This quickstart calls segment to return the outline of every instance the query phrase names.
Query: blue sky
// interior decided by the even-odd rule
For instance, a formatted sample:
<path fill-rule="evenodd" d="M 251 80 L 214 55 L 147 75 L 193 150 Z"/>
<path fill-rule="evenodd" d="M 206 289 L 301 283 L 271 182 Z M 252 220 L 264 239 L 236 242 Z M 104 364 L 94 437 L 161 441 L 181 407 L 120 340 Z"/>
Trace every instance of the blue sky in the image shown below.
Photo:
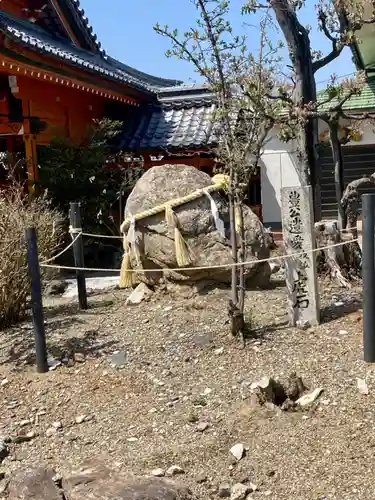
<path fill-rule="evenodd" d="M 191 65 L 173 58 L 169 59 L 165 57 L 165 52 L 169 47 L 168 40 L 155 33 L 152 28 L 156 23 L 167 24 L 172 28 L 187 30 L 197 17 L 196 11 L 190 0 L 105 0 L 105 7 L 102 0 L 81 0 L 81 4 L 90 22 L 108 54 L 140 70 L 159 76 L 193 82 L 198 79 Z M 246 33 L 250 39 L 249 46 L 256 50 L 258 43 L 258 33 L 256 29 L 244 26 L 244 22 L 251 23 L 255 21 L 249 16 L 241 16 L 240 9 L 245 0 L 231 0 L 231 20 L 235 33 L 241 34 Z M 354 68 L 351 62 L 351 52 L 347 50 L 334 63 L 317 74 L 317 82 L 321 82 L 318 87 L 324 86 L 325 82 L 333 72 L 341 76 L 352 72 Z M 329 44 L 317 30 L 315 21 L 316 17 L 312 0 L 308 0 L 309 7 L 305 8 L 302 13 L 301 22 L 312 25 L 312 48 L 318 50 L 329 51 Z M 273 38 L 282 38 L 282 34 L 274 33 Z"/>

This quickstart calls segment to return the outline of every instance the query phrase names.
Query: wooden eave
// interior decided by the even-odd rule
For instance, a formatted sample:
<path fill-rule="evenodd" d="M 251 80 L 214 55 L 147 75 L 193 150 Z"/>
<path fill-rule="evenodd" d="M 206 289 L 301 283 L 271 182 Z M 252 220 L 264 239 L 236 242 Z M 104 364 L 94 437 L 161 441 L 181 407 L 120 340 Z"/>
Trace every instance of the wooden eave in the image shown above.
<path fill-rule="evenodd" d="M 145 100 L 149 101 L 155 98 L 133 88 L 129 87 L 124 83 L 119 84 L 95 74 L 95 75 L 83 71 L 76 67 L 55 59 L 49 55 L 42 55 L 26 48 L 20 46 L 10 39 L 3 37 L 3 47 L 0 56 L 2 61 L 9 67 L 13 64 L 16 71 L 31 76 L 37 75 L 38 70 L 44 74 L 40 77 L 45 80 L 55 81 L 62 77 L 64 84 L 77 88 L 83 85 L 97 93 L 105 95 L 108 94 L 108 98 L 118 100 L 132 104 L 138 105 Z M 35 71 L 35 75 L 31 74 Z"/>

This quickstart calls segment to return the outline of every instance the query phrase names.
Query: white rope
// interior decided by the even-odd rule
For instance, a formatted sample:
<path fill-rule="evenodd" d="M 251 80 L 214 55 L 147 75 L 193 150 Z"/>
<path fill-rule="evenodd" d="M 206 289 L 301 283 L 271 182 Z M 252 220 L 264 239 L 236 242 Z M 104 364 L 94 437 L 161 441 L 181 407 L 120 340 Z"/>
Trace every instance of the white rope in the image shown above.
<path fill-rule="evenodd" d="M 88 233 L 81 231 L 81 235 L 87 237 L 96 238 L 101 239 L 99 238 L 108 239 L 114 239 L 123 240 L 123 235 L 118 235 L 120 236 L 114 235 L 106 235 L 102 234 Z M 351 234 L 352 230 L 353 229 L 349 229 L 345 228 L 346 229 L 338 229 L 337 231 L 341 233 Z M 282 229 L 278 230 L 280 231 L 272 231 L 273 234 L 282 234 Z M 266 222 L 264 225 L 267 226 Z M 357 230 L 358 232 L 358 227 Z"/>
<path fill-rule="evenodd" d="M 61 256 L 71 248 L 81 235 L 83 233 L 78 233 L 72 240 L 72 242 L 60 252 L 56 255 L 40 263 L 41 266 L 45 266 L 50 262 L 54 261 L 56 259 Z"/>
<path fill-rule="evenodd" d="M 69 228 L 69 233 L 72 235 L 80 233 L 82 233 L 82 228 L 74 228 L 74 227 L 70 225 Z"/>
<path fill-rule="evenodd" d="M 81 232 L 82 236 L 94 238 L 114 239 L 123 240 L 123 235 L 121 236 L 112 235 L 94 234 L 89 233 Z"/>
<path fill-rule="evenodd" d="M 317 252 L 324 250 L 349 244 L 359 241 L 359 238 L 331 245 L 294 253 L 257 260 L 250 261 L 239 263 L 232 263 L 219 265 L 195 267 L 177 268 L 140 269 L 130 269 L 127 271 L 136 273 L 157 272 L 166 272 L 197 271 L 215 269 L 223 269 L 235 267 L 239 267 L 281 260 L 300 256 Z M 87 268 L 47 265 L 43 263 L 39 265 L 44 267 L 53 268 L 76 271 L 101 272 L 120 272 L 120 269 Z"/>

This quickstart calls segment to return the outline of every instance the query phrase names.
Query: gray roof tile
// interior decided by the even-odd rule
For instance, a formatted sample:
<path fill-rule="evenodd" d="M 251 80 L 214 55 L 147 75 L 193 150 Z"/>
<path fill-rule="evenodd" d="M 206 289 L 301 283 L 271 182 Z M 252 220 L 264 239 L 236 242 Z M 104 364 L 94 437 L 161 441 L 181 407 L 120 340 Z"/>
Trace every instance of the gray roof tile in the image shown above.
<path fill-rule="evenodd" d="M 42 53 L 48 53 L 71 64 L 85 69 L 95 73 L 103 75 L 112 80 L 124 83 L 135 88 L 153 93 L 157 92 L 158 88 L 168 84 L 171 85 L 179 82 L 152 76 L 137 70 L 104 55 L 92 52 L 78 48 L 72 43 L 64 39 L 52 36 L 49 32 L 34 24 L 14 17 L 11 15 L 0 10 L 0 30 L 14 40 Z"/>
<path fill-rule="evenodd" d="M 68 7 L 75 11 L 78 17 L 82 23 L 83 27 L 86 32 L 88 36 L 96 47 L 103 53 L 106 53 L 101 48 L 101 44 L 98 38 L 89 22 L 84 10 L 80 5 L 80 0 L 64 0 Z"/>
<path fill-rule="evenodd" d="M 122 138 L 121 149 L 137 151 L 135 150 L 190 149 L 212 146 L 217 142 L 217 134 L 213 125 L 214 121 L 213 116 L 216 106 L 213 99 L 202 100 L 180 99 L 179 100 L 165 103 L 162 99 L 158 106 L 152 106 L 145 110 L 133 135 Z"/>

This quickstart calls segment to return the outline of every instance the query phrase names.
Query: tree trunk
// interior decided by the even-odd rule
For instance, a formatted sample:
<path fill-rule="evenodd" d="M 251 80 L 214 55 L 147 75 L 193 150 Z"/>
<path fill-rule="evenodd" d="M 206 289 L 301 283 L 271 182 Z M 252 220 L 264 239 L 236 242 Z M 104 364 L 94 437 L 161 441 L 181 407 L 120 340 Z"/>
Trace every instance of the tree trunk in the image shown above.
<path fill-rule="evenodd" d="M 242 343 L 242 347 L 246 346 L 245 345 L 244 333 L 245 325 L 244 311 L 245 301 L 245 267 L 240 265 L 238 270 L 239 274 L 238 295 L 238 307 L 236 323 L 235 330 L 236 328 L 236 335 L 239 335 Z M 246 248 L 245 233 L 243 211 L 243 207 L 240 198 L 237 196 L 236 202 L 237 206 L 237 212 L 239 219 L 239 232 L 238 236 L 239 242 L 238 259 L 239 263 L 245 263 L 245 253 Z"/>
<path fill-rule="evenodd" d="M 240 207 L 238 211 L 240 220 L 239 223 L 240 227 L 239 236 L 240 243 L 239 254 L 239 262 L 241 263 L 245 262 L 246 245 L 245 238 L 244 220 L 242 203 L 239 203 L 238 207 Z M 245 267 L 240 265 L 239 270 L 239 309 L 243 317 L 244 315 L 245 290 Z"/>
<path fill-rule="evenodd" d="M 345 229 L 347 224 L 346 212 L 341 202 L 344 192 L 344 169 L 342 152 L 342 148 L 339 137 L 339 122 L 335 120 L 330 122 L 329 123 L 330 141 L 334 166 L 334 176 L 336 200 L 338 207 L 338 225 L 340 230 Z"/>
<path fill-rule="evenodd" d="M 231 332 L 232 336 L 237 336 L 239 332 L 238 319 L 239 315 L 238 302 L 238 285 L 237 272 L 238 274 L 237 266 L 232 266 L 231 287 L 231 299 L 229 302 L 229 306 L 228 311 L 231 323 Z M 238 254 L 237 239 L 235 219 L 235 199 L 232 178 L 229 184 L 228 194 L 229 202 L 230 230 L 232 260 L 234 264 L 238 264 Z"/>
<path fill-rule="evenodd" d="M 295 95 L 295 101 L 297 105 L 306 105 L 312 102 L 316 102 L 316 88 L 311 50 L 309 36 L 305 27 L 300 24 L 295 11 L 288 0 L 272 0 L 270 4 L 275 13 L 277 21 L 283 33 L 287 43 L 289 51 L 289 55 L 295 71 L 296 84 Z M 318 170 L 318 164 L 316 156 L 317 132 L 317 119 L 309 118 L 301 129 L 298 135 L 299 163 L 299 176 L 301 185 L 312 185 L 313 189 L 314 203 L 314 217 L 316 221 L 321 219 L 320 180 L 320 174 Z"/>
<path fill-rule="evenodd" d="M 361 276 L 361 267 L 362 263 L 361 250 L 357 241 L 352 241 L 352 236 L 349 234 L 343 234 L 339 229 L 336 221 L 317 222 L 315 226 L 316 232 L 317 247 L 322 248 L 322 252 L 324 258 L 322 263 L 332 279 L 336 279 L 341 285 L 347 288 L 351 288 L 351 282 Z M 346 244 L 337 245 L 345 242 Z"/>

